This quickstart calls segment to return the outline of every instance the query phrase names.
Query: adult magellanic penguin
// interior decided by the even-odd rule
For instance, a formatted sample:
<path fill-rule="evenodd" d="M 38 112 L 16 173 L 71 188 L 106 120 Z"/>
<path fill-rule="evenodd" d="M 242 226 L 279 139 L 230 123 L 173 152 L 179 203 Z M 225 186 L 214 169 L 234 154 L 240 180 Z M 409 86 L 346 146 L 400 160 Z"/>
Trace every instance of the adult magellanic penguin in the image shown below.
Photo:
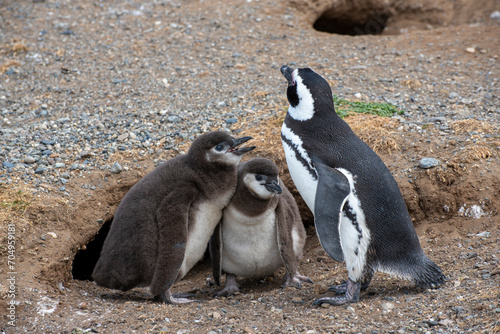
<path fill-rule="evenodd" d="M 223 208 L 227 205 L 237 187 L 237 172 L 236 167 L 243 154 L 256 147 L 237 147 L 252 138 L 246 137 L 236 139 L 223 132 L 212 132 L 200 136 L 194 140 L 187 154 L 166 161 L 144 177 L 129 190 L 119 205 L 92 276 L 96 283 L 102 286 L 125 291 L 137 286 L 149 286 L 153 297 L 161 296 L 166 303 L 187 303 L 193 300 L 173 296 L 170 289 L 174 282 L 183 278 L 192 267 L 202 258 L 211 236 L 221 217 Z"/>
<path fill-rule="evenodd" d="M 236 276 L 247 278 L 261 278 L 271 274 L 283 266 L 287 269 L 282 287 L 293 286 L 299 288 L 303 282 L 312 283 L 310 279 L 299 274 L 298 263 L 302 257 L 306 234 L 295 199 L 279 178 L 279 169 L 271 160 L 264 158 L 254 158 L 238 166 L 238 186 L 230 202 L 223 212 L 222 220 L 210 242 L 210 251 L 212 259 L 214 281 L 219 285 L 222 270 L 226 273 L 226 282 L 224 287 L 217 295 L 230 295 L 240 291 Z"/>
<path fill-rule="evenodd" d="M 358 301 L 360 289 L 367 288 L 376 270 L 410 280 L 422 288 L 435 288 L 444 283 L 445 278 L 438 266 L 424 254 L 398 186 L 388 169 L 376 153 L 354 134 L 348 125 L 335 112 L 331 88 L 326 80 L 309 68 L 294 69 L 286 65 L 281 67 L 281 72 L 288 81 L 287 96 L 290 105 L 280 133 L 290 174 L 299 192 L 314 215 L 316 231 L 322 247 L 334 259 L 340 262 L 345 261 L 348 273 L 348 281 L 330 289 L 344 296 L 319 298 L 314 304 L 327 303 L 336 305 Z"/>

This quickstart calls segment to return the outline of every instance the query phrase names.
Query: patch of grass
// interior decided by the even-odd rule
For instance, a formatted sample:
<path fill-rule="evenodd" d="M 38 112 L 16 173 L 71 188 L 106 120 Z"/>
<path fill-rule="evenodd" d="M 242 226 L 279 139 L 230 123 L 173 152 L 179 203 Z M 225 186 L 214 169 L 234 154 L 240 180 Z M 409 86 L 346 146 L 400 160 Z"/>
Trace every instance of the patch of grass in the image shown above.
<path fill-rule="evenodd" d="M 351 101 L 342 99 L 335 95 L 333 95 L 334 103 L 337 114 L 342 118 L 353 115 L 358 113 L 375 115 L 383 117 L 387 117 L 392 116 L 395 114 L 403 114 L 404 111 L 393 105 L 389 103 L 369 102 L 355 101 Z"/>
<path fill-rule="evenodd" d="M 4 186 L 0 186 L 0 190 L 2 191 L 2 196 L 0 196 L 0 209 L 4 209 L 23 213 L 26 209 L 31 203 L 30 197 L 21 190 L 9 190 Z"/>

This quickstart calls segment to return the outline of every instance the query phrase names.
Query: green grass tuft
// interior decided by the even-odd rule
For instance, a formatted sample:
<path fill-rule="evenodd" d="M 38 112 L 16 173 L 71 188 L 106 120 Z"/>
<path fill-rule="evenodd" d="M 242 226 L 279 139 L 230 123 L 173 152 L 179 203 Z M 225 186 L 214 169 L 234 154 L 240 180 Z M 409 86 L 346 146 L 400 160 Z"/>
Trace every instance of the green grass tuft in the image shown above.
<path fill-rule="evenodd" d="M 395 114 L 403 114 L 404 111 L 393 105 L 389 103 L 368 102 L 354 101 L 349 101 L 344 99 L 340 99 L 337 95 L 333 95 L 334 103 L 337 114 L 342 118 L 358 113 L 370 114 L 385 117 L 393 116 Z"/>

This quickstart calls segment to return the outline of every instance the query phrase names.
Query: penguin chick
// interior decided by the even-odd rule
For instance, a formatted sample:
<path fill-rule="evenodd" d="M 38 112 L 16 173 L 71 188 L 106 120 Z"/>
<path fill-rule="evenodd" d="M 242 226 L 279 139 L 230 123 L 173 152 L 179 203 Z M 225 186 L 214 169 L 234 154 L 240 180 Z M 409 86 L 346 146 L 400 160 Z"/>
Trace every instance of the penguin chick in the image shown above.
<path fill-rule="evenodd" d="M 323 248 L 335 260 L 346 263 L 348 274 L 348 282 L 331 288 L 334 292 L 346 294 L 341 297 L 328 297 L 318 299 L 315 304 L 328 303 L 337 305 L 358 301 L 360 289 L 367 288 L 376 270 L 414 281 L 417 286 L 435 288 L 444 283 L 445 278 L 438 266 L 424 254 L 397 183 L 386 166 L 373 150 L 355 135 L 347 124 L 335 112 L 331 88 L 326 80 L 309 68 L 294 69 L 285 65 L 281 67 L 281 72 L 288 82 L 287 97 L 290 105 L 281 130 L 282 142 L 290 174 L 299 192 L 314 215 L 316 231 Z"/>
<path fill-rule="evenodd" d="M 189 303 L 190 299 L 173 297 L 170 288 L 174 282 L 183 278 L 192 267 L 202 258 L 210 238 L 221 217 L 223 208 L 227 205 L 237 187 L 237 165 L 243 155 L 256 147 L 237 147 L 252 138 L 246 137 L 236 139 L 223 132 L 211 132 L 200 136 L 194 141 L 186 154 L 166 161 L 144 177 L 129 190 L 117 208 L 109 233 L 104 243 L 100 257 L 94 269 L 92 276 L 97 284 L 109 288 L 125 291 L 137 286 L 149 286 L 152 294 L 156 299 L 159 295 L 166 303 Z"/>
<path fill-rule="evenodd" d="M 230 295 L 240 291 L 235 275 L 247 278 L 261 278 L 271 274 L 284 265 L 286 270 L 283 287 L 290 286 L 300 288 L 303 282 L 312 283 L 310 279 L 298 273 L 298 261 L 302 258 L 306 235 L 297 205 L 294 198 L 279 178 L 279 169 L 271 160 L 263 158 L 255 158 L 238 166 L 238 184 L 237 189 L 228 205 L 224 210 L 221 224 L 217 228 L 211 241 L 210 247 L 212 259 L 214 280 L 219 286 L 221 270 L 226 273 L 226 285 L 217 295 Z"/>

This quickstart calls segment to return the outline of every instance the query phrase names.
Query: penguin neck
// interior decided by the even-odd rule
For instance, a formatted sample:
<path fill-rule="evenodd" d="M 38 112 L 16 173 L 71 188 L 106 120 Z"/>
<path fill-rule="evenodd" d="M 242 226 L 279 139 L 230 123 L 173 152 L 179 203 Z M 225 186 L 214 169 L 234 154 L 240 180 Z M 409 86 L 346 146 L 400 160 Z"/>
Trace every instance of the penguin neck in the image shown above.
<path fill-rule="evenodd" d="M 203 188 L 213 185 L 218 185 L 221 189 L 226 189 L 228 184 L 235 184 L 237 181 L 237 173 L 236 166 L 232 164 L 220 162 L 210 162 L 203 158 L 194 156 L 190 157 L 186 156 L 186 163 L 193 172 L 197 174 L 201 181 L 199 185 Z"/>
<path fill-rule="evenodd" d="M 312 129 L 312 133 L 316 133 L 318 129 L 330 129 L 339 127 L 342 129 L 347 125 L 337 114 L 333 107 L 330 107 L 327 112 L 323 111 L 319 113 L 317 107 L 313 113 L 314 117 L 302 120 L 295 117 L 288 112 L 285 118 L 285 124 L 293 130 L 300 128 L 308 129 L 306 130 L 309 134 Z"/>
<path fill-rule="evenodd" d="M 231 200 L 231 204 L 235 207 L 241 212 L 250 217 L 258 216 L 269 209 L 277 200 L 277 196 L 274 196 L 269 199 L 261 199 L 255 196 L 241 181 L 238 184 L 237 189 L 233 196 Z"/>

